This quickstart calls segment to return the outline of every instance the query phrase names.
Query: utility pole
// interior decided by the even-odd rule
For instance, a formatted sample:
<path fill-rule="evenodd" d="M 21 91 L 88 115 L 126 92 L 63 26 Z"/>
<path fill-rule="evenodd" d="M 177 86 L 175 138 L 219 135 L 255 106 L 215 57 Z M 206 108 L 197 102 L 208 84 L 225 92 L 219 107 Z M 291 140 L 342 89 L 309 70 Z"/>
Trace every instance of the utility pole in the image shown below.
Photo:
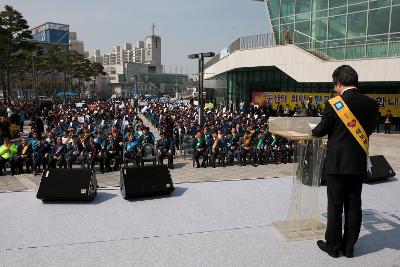
<path fill-rule="evenodd" d="M 198 112 L 198 122 L 200 126 L 203 126 L 204 121 L 203 116 L 204 111 L 203 94 L 203 90 L 204 70 L 204 58 L 207 57 L 214 57 L 216 53 L 210 52 L 205 53 L 193 54 L 189 55 L 189 59 L 194 59 L 198 58 L 199 78 L 198 84 L 199 88 Z"/>

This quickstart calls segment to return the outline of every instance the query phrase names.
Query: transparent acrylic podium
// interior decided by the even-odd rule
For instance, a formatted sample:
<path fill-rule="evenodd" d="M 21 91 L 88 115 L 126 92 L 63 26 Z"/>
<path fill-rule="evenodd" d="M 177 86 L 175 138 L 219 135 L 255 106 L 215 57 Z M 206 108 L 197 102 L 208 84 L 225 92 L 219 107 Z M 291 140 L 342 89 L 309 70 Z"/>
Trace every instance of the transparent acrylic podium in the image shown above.
<path fill-rule="evenodd" d="M 297 166 L 295 175 L 293 178 L 293 185 L 290 205 L 286 221 L 273 222 L 273 225 L 283 236 L 288 241 L 292 241 L 323 238 L 325 231 L 325 226 L 320 219 L 319 191 L 318 189 L 320 184 L 323 164 L 326 150 L 326 139 L 312 137 L 311 126 L 318 124 L 321 118 L 309 117 L 281 117 L 270 121 L 270 131 L 274 134 L 288 139 L 292 141 L 294 146 L 294 159 Z"/>

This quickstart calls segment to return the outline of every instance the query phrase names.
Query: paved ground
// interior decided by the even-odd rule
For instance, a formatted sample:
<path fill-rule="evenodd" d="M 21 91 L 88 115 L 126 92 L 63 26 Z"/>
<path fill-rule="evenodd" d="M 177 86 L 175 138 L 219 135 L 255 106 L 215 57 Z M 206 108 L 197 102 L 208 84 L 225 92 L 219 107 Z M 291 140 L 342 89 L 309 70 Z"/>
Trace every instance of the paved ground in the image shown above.
<path fill-rule="evenodd" d="M 360 239 L 357 245 L 354 259 L 339 258 L 334 260 L 318 250 L 314 240 L 286 243 L 272 226 L 272 222 L 285 220 L 290 200 L 291 184 L 291 177 L 282 177 L 278 179 L 270 179 L 179 184 L 172 196 L 132 201 L 123 200 L 118 190 L 101 190 L 93 203 L 68 203 L 57 202 L 43 203 L 35 198 L 35 192 L 21 192 L 0 194 L 0 213 L 4 219 L 0 225 L 0 266 L 213 266 L 400 266 L 400 209 L 398 193 L 400 189 L 400 183 L 396 178 L 388 182 L 365 186 L 363 196 L 364 220 Z M 326 188 L 320 188 L 321 204 L 321 211 L 325 211 Z M 326 214 L 321 212 L 321 218 L 325 219 Z"/>

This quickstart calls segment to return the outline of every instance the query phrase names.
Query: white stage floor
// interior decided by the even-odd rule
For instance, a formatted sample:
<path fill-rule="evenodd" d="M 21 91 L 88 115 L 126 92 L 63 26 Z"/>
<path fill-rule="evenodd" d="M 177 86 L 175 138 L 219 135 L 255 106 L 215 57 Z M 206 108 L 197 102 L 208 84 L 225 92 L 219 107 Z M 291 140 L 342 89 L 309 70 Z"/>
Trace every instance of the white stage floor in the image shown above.
<path fill-rule="evenodd" d="M 291 191 L 291 178 L 286 178 L 257 180 L 179 184 L 171 197 L 149 199 L 137 201 L 126 201 L 120 195 L 119 190 L 101 190 L 93 203 L 52 203 L 45 204 L 35 198 L 35 192 L 6 193 L 0 194 L 0 266 L 208 266 L 400 266 L 400 181 L 393 179 L 389 182 L 364 186 L 363 195 L 364 220 L 362 234 L 356 248 L 354 259 L 332 259 L 317 248 L 315 240 L 286 243 L 272 226 L 272 222 L 284 220 L 287 214 Z M 326 187 L 321 187 L 321 216 L 324 217 L 326 202 Z"/>

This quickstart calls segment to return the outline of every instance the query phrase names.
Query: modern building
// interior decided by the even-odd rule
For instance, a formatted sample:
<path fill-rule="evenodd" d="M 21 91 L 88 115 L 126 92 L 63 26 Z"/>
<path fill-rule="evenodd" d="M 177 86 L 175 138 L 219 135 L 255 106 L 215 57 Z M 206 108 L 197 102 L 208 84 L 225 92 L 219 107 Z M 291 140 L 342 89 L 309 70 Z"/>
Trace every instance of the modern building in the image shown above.
<path fill-rule="evenodd" d="M 32 29 L 32 34 L 33 40 L 40 42 L 61 45 L 68 45 L 69 43 L 69 25 L 57 23 L 49 22 L 47 22 Z"/>
<path fill-rule="evenodd" d="M 108 76 L 112 88 L 113 96 L 120 97 L 128 97 L 136 93 L 147 94 L 172 94 L 183 90 L 183 85 L 188 79 L 188 75 L 178 74 L 167 74 L 163 72 L 163 68 L 161 60 L 161 38 L 154 34 L 154 27 L 153 34 L 146 36 L 144 41 L 138 41 L 134 47 L 131 43 L 125 43 L 122 47 L 118 45 L 113 46 L 112 52 L 103 56 L 103 63 L 104 69 Z"/>
<path fill-rule="evenodd" d="M 400 76 L 396 70 L 400 67 L 400 0 L 264 0 L 271 20 L 266 22 L 272 26 L 272 33 L 239 38 L 206 64 L 205 77 L 210 80 L 224 80 L 226 86 L 217 93 L 221 99 L 227 99 L 225 103 L 237 108 L 242 100 L 246 103 L 281 105 L 289 104 L 292 108 L 295 104 L 304 103 L 309 96 L 314 96 L 316 101 L 321 104 L 330 97 L 332 88 L 331 75 L 335 68 L 344 64 L 352 65 L 359 73 L 359 89 L 379 101 L 381 114 L 390 108 L 395 115 L 400 117 Z"/>
<path fill-rule="evenodd" d="M 70 32 L 69 37 L 70 50 L 73 50 L 81 54 L 85 54 L 84 46 L 84 42 L 77 39 L 77 33 L 75 32 Z"/>
<path fill-rule="evenodd" d="M 91 55 L 87 56 L 89 57 L 87 58 L 93 62 L 100 63 L 98 64 L 103 64 L 103 56 L 101 56 L 101 51 L 98 49 L 94 49 Z"/>
<path fill-rule="evenodd" d="M 136 45 L 137 46 L 132 47 L 131 43 L 124 43 L 124 46 L 122 48 L 118 45 L 114 45 L 111 53 L 107 54 L 104 54 L 103 59 L 103 64 L 106 65 L 115 65 L 124 63 L 128 62 L 133 63 L 145 63 L 145 53 L 144 42 L 142 41 L 138 41 Z"/>

